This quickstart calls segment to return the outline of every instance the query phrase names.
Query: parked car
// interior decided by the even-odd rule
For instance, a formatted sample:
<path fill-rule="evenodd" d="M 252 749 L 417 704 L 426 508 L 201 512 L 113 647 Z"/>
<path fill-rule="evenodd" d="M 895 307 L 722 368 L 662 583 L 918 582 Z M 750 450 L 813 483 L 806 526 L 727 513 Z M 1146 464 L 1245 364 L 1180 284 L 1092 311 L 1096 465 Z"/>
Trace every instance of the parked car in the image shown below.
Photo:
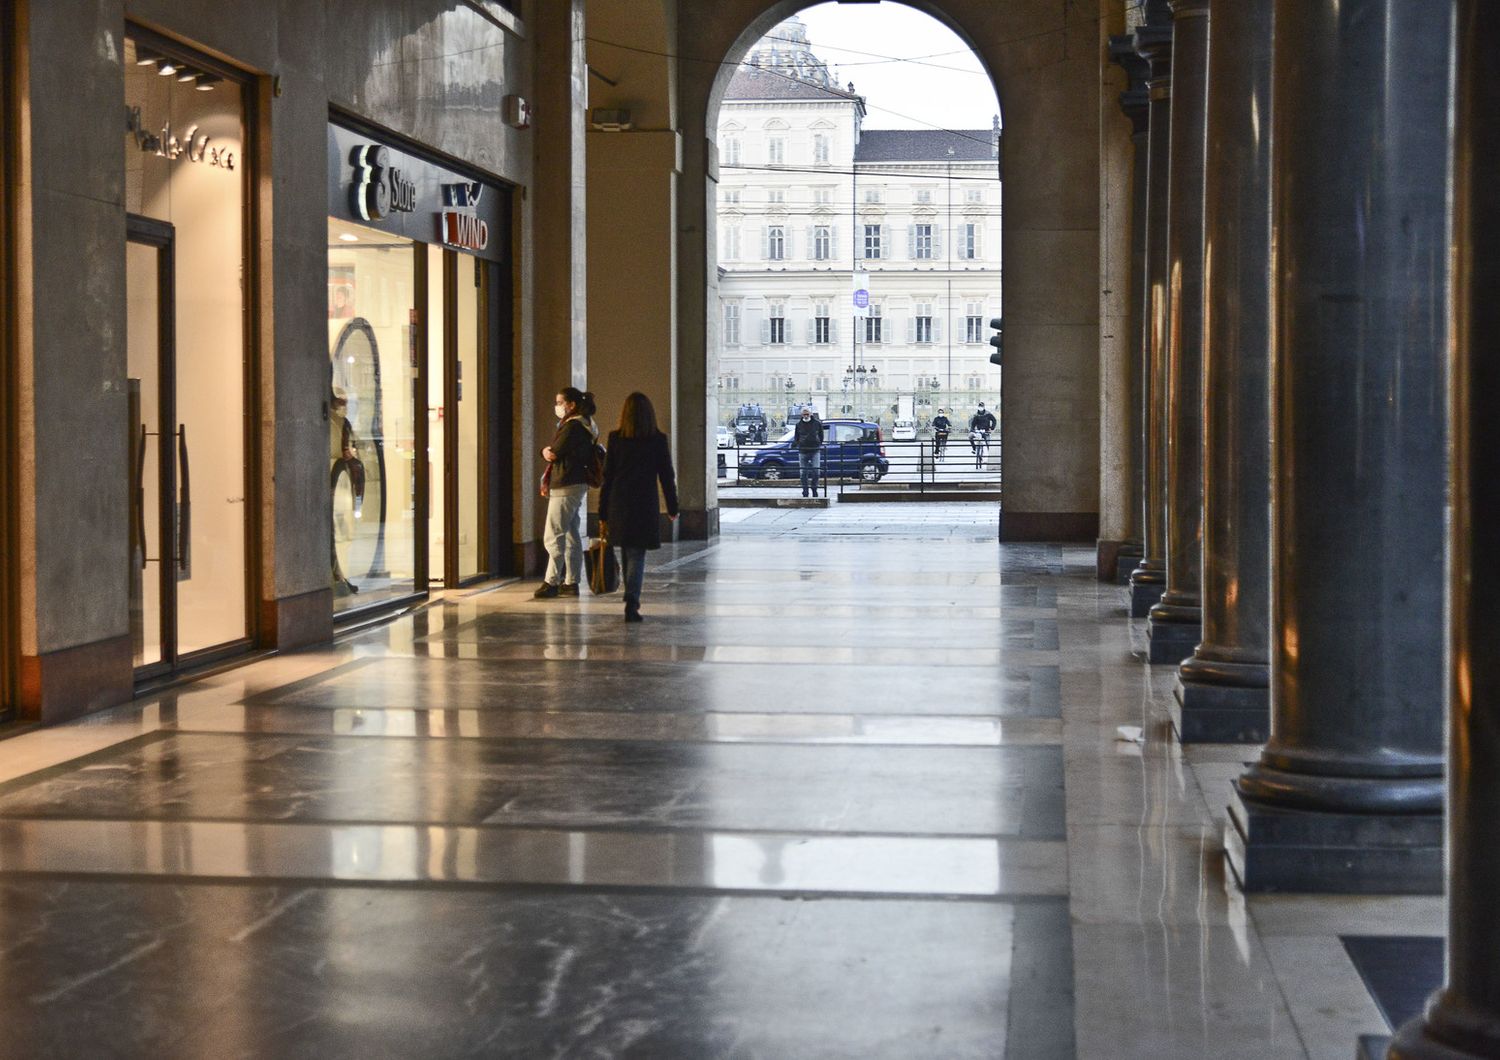
<path fill-rule="evenodd" d="M 824 420 L 823 472 L 830 478 L 858 477 L 867 482 L 876 482 L 889 472 L 889 461 L 884 450 L 882 429 L 874 422 L 849 419 Z M 794 431 L 788 430 L 775 441 L 763 448 L 742 454 L 739 467 L 740 477 L 749 480 L 797 479 L 799 475 L 799 454 L 792 444 Z"/>
<path fill-rule="evenodd" d="M 893 423 L 892 436 L 893 441 L 906 441 L 915 440 L 917 434 L 915 421 L 908 419 L 898 419 Z"/>
<path fill-rule="evenodd" d="M 732 446 L 733 442 L 733 434 L 727 426 L 723 425 L 716 426 L 716 443 L 718 448 L 728 448 Z"/>

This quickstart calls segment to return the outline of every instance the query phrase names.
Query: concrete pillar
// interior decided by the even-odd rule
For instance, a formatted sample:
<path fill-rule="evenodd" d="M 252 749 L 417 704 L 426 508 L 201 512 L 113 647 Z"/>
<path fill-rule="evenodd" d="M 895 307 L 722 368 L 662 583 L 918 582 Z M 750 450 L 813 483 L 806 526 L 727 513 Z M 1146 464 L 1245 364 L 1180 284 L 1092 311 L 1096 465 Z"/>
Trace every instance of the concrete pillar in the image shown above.
<path fill-rule="evenodd" d="M 1169 295 L 1166 328 L 1166 590 L 1150 612 L 1149 630 L 1151 663 L 1180 663 L 1193 651 L 1201 635 L 1202 496 L 1203 189 L 1208 48 L 1208 0 L 1173 0 L 1173 94 L 1167 242 Z"/>
<path fill-rule="evenodd" d="M 1142 556 L 1142 378 L 1139 312 L 1144 284 L 1145 208 L 1149 102 L 1148 88 L 1149 66 L 1134 50 L 1131 36 L 1113 35 L 1103 42 L 1111 63 L 1105 65 L 1101 97 L 1100 356 L 1100 539 L 1097 546 L 1097 575 L 1101 581 L 1125 581 Z M 1101 19 L 1101 33 L 1111 28 Z"/>
<path fill-rule="evenodd" d="M 517 462 L 524 480 L 536 481 L 529 470 L 539 468 L 538 451 L 554 434 L 553 397 L 563 386 L 587 387 L 586 259 L 586 157 L 587 77 L 584 0 L 558 0 L 536 6 L 531 24 L 535 41 L 535 156 L 528 243 L 532 257 L 533 297 L 534 385 L 516 388 L 523 460 Z M 544 559 L 538 540 L 544 507 L 530 503 L 531 523 L 525 530 L 521 569 L 536 572 Z M 536 490 L 523 487 L 523 497 L 532 498 Z"/>
<path fill-rule="evenodd" d="M 1459 0 L 1455 199 L 1454 353 L 1451 369 L 1453 511 L 1448 538 L 1449 669 L 1446 676 L 1449 726 L 1448 843 L 1448 963 L 1446 984 L 1429 1003 L 1425 1015 L 1402 1027 L 1388 1054 L 1397 1060 L 1450 1060 L 1500 1056 L 1500 969 L 1494 957 L 1500 946 L 1500 868 L 1493 833 L 1496 806 L 1500 806 L 1500 629 L 1493 612 L 1500 595 L 1500 555 L 1487 540 L 1500 515 L 1500 425 L 1491 408 L 1500 373 L 1493 351 L 1500 340 L 1500 305 L 1492 295 L 1500 274 L 1500 202 L 1487 187 L 1500 155 L 1500 9 L 1478 0 Z"/>
<path fill-rule="evenodd" d="M 16 80 L 20 105 L 14 196 L 17 495 L 19 709 L 26 718 L 53 722 L 130 699 L 134 685 L 127 605 L 129 478 L 125 446 L 110 444 L 127 430 L 124 272 L 125 218 L 121 115 L 124 93 L 119 36 L 100 32 L 100 5 L 74 0 L 23 3 L 19 6 Z"/>
<path fill-rule="evenodd" d="M 1448 339 L 1450 133 L 1449 52 L 1453 10 L 1450 0 L 1419 5 L 1393 0 L 1276 0 L 1274 9 L 1273 160 L 1272 555 L 1271 732 L 1258 761 L 1239 779 L 1225 846 L 1246 890 L 1388 893 L 1437 892 L 1442 884 L 1444 527 L 1447 475 L 1444 364 Z"/>
<path fill-rule="evenodd" d="M 640 390 L 652 399 L 661 428 L 675 439 L 675 370 L 677 362 L 676 235 L 677 184 L 681 163 L 681 137 L 673 130 L 645 130 L 629 132 L 590 132 L 588 140 L 589 207 L 588 255 L 589 349 L 588 384 L 599 400 L 601 432 L 616 424 L 623 400 L 631 391 Z"/>
<path fill-rule="evenodd" d="M 1207 109 L 1207 164 L 1205 174 L 1205 313 L 1204 370 L 1202 642 L 1182 667 L 1176 720 L 1182 742 L 1264 742 L 1269 728 L 1269 392 L 1271 257 L 1271 139 L 1270 135 L 1272 0 L 1213 0 Z"/>
<path fill-rule="evenodd" d="M 1149 65 L 1149 140 L 1145 221 L 1145 282 L 1140 314 L 1143 376 L 1142 395 L 1144 486 L 1142 529 L 1144 556 L 1130 578 L 1132 618 L 1144 618 L 1161 597 L 1166 581 L 1165 549 L 1166 478 L 1165 473 L 1165 333 L 1167 286 L 1167 220 L 1170 149 L 1172 30 L 1170 22 L 1153 19 L 1134 33 L 1136 50 Z"/>

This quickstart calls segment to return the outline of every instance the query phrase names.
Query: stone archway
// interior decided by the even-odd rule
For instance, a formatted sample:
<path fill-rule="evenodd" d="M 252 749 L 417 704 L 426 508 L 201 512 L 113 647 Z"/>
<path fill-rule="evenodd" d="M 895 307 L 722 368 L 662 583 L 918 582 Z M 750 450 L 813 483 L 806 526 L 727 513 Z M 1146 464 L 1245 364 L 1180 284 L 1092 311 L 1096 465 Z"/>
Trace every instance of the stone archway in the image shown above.
<path fill-rule="evenodd" d="M 1094 540 L 1098 522 L 1098 157 L 1098 21 L 1050 0 L 903 0 L 946 24 L 971 46 L 990 72 L 1007 117 L 1002 165 L 1006 183 L 1003 245 L 1007 341 L 1002 418 L 1006 462 L 1005 539 Z M 715 477 L 706 442 L 710 380 L 707 359 L 717 315 L 710 312 L 716 278 L 709 205 L 717 174 L 716 150 L 710 135 L 731 67 L 768 29 L 818 0 L 719 0 L 713 5 L 684 5 L 677 21 L 677 38 L 686 57 L 678 72 L 683 168 L 678 199 L 676 407 L 684 507 L 703 518 L 688 530 L 713 533 Z"/>

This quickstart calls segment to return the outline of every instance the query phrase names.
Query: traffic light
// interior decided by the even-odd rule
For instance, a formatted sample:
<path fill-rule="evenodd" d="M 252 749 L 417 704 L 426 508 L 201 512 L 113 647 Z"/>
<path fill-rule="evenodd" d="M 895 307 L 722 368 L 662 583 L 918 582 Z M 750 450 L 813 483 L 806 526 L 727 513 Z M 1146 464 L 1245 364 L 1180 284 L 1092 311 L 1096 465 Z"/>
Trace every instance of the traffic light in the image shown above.
<path fill-rule="evenodd" d="M 1003 318 L 990 318 L 989 327 L 995 329 L 995 333 L 988 341 L 990 345 L 995 348 L 989 359 L 990 363 L 998 366 L 1002 364 L 1003 346 Z"/>

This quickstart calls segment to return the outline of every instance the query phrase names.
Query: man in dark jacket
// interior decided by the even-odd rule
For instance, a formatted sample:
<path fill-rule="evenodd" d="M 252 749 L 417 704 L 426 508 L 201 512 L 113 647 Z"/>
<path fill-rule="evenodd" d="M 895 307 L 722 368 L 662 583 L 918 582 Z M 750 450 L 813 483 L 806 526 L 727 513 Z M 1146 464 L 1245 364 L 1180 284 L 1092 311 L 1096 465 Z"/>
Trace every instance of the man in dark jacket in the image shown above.
<path fill-rule="evenodd" d="M 818 482 L 820 471 L 823 440 L 823 428 L 821 422 L 810 407 L 804 407 L 795 428 L 793 446 L 798 451 L 801 488 L 803 497 L 818 496 Z"/>

